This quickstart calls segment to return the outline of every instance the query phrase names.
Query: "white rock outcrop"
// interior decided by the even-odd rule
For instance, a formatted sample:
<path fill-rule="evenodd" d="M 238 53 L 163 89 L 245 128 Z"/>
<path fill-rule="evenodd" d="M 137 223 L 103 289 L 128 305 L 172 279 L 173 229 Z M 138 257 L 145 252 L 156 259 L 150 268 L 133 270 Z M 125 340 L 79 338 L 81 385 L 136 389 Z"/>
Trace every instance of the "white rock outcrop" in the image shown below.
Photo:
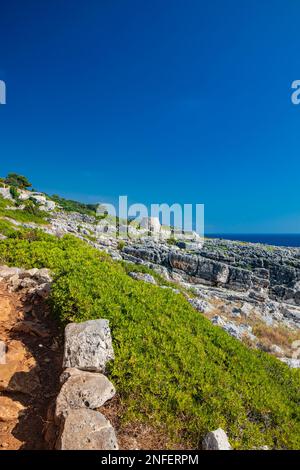
<path fill-rule="evenodd" d="M 118 445 L 114 429 L 108 420 L 99 412 L 85 408 L 70 410 L 63 422 L 61 427 L 59 436 L 56 443 L 56 450 L 118 450 Z"/>
<path fill-rule="evenodd" d="M 203 450 L 232 450 L 231 446 L 228 440 L 228 438 L 224 430 L 220 428 L 216 430 L 208 433 L 205 437 L 202 443 L 202 446 Z"/>
<path fill-rule="evenodd" d="M 64 368 L 74 367 L 83 370 L 98 372 L 104 372 L 107 362 L 114 359 L 114 352 L 112 346 L 112 340 L 108 320 L 102 319 L 97 320 L 91 320 L 81 323 L 72 323 L 68 324 L 65 330 L 65 342 L 63 364 Z"/>

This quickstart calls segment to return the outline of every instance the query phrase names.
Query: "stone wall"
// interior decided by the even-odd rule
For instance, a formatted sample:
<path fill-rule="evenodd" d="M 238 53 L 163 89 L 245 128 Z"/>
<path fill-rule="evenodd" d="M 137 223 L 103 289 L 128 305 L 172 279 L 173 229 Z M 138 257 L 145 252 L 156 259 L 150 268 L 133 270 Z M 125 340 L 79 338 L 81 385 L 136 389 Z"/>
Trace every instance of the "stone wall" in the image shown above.
<path fill-rule="evenodd" d="M 98 409 L 115 395 L 115 388 L 105 375 L 106 363 L 114 358 L 111 336 L 108 321 L 103 319 L 99 319 L 77 324 L 71 323 L 65 328 L 65 339 L 63 363 L 63 371 L 60 378 L 61 389 L 54 404 L 49 411 L 49 424 L 45 433 L 45 437 L 50 447 L 60 450 L 117 450 L 118 446 L 115 432 L 111 424 Z"/>

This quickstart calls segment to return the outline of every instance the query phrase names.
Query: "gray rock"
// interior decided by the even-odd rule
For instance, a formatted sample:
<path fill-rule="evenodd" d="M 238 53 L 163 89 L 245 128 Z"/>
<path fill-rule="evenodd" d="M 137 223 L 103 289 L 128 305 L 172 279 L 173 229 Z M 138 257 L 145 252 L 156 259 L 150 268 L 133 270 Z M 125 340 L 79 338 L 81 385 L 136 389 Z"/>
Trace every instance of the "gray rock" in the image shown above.
<path fill-rule="evenodd" d="M 279 356 L 282 356 L 284 353 L 283 349 L 279 347 L 280 346 L 273 344 L 275 345 L 271 345 L 270 350 L 270 351 Z"/>
<path fill-rule="evenodd" d="M 135 272 L 130 272 L 128 273 L 130 277 L 136 280 L 144 281 L 144 282 L 156 285 L 157 283 L 153 276 L 147 273 Z"/>
<path fill-rule="evenodd" d="M 145 217 L 141 219 L 140 225 L 141 227 L 155 234 L 159 234 L 161 230 L 161 225 L 159 219 L 156 217 Z"/>
<path fill-rule="evenodd" d="M 105 370 L 106 363 L 114 358 L 111 335 L 108 320 L 102 319 L 97 320 L 92 320 L 78 324 L 74 323 L 67 325 L 65 332 L 65 343 L 63 363 L 63 367 L 73 367 L 84 370 L 91 371 L 104 372 Z"/>
<path fill-rule="evenodd" d="M 208 313 L 212 311 L 214 307 L 208 302 L 207 301 L 196 298 L 187 298 L 188 301 L 197 311 L 205 313 Z"/>
<path fill-rule="evenodd" d="M 4 279 L 6 280 L 11 278 L 14 276 L 19 276 L 23 271 L 22 269 L 14 267 L 2 266 L 0 268 L 0 278 Z"/>
<path fill-rule="evenodd" d="M 233 307 L 231 311 L 231 314 L 230 315 L 234 318 L 241 318 L 241 309 L 236 307 Z"/>
<path fill-rule="evenodd" d="M 63 371 L 63 378 L 60 380 L 64 382 L 56 401 L 55 418 L 56 422 L 58 423 L 62 417 L 66 417 L 70 409 L 75 409 L 84 408 L 95 409 L 101 407 L 104 403 L 112 398 L 115 394 L 115 389 L 112 383 L 102 374 L 83 371 L 74 368 Z"/>
<path fill-rule="evenodd" d="M 228 283 L 229 272 L 229 268 L 226 264 L 204 258 L 199 257 L 198 262 L 197 277 L 215 285 L 222 285 Z"/>
<path fill-rule="evenodd" d="M 217 326 L 223 327 L 227 324 L 226 323 L 223 318 L 217 315 L 215 316 L 211 319 L 211 321 L 212 323 Z"/>
<path fill-rule="evenodd" d="M 78 409 L 70 410 L 66 417 L 62 421 L 59 436 L 55 446 L 57 450 L 118 450 L 118 445 L 114 429 L 108 420 L 99 412 L 85 408 L 86 409 Z"/>
<path fill-rule="evenodd" d="M 280 358 L 280 360 L 286 364 L 291 368 L 300 368 L 300 359 L 290 358 Z"/>
<path fill-rule="evenodd" d="M 195 275 L 197 271 L 198 267 L 198 260 L 197 256 L 187 255 L 175 252 L 171 252 L 169 255 L 169 260 L 170 266 L 174 269 L 178 269 L 190 275 Z"/>
<path fill-rule="evenodd" d="M 232 450 L 231 446 L 228 440 L 228 438 L 224 430 L 220 428 L 216 430 L 208 433 L 205 437 L 202 443 L 202 446 L 203 450 Z"/>
<path fill-rule="evenodd" d="M 245 302 L 242 306 L 240 310 L 242 315 L 248 317 L 253 309 L 253 306 L 247 302 Z"/>

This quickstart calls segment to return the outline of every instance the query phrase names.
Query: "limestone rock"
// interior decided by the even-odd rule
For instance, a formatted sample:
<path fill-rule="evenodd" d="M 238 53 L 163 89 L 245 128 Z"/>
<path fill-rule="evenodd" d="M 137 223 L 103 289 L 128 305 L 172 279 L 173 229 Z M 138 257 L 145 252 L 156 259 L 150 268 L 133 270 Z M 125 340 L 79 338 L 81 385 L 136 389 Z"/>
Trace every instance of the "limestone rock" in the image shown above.
<path fill-rule="evenodd" d="M 108 420 L 100 413 L 96 411 L 88 409 L 75 409 L 70 411 L 62 422 L 59 436 L 56 443 L 56 450 L 117 450 L 118 446 L 116 436 L 113 428 Z"/>
<path fill-rule="evenodd" d="M 200 299 L 196 298 L 192 298 L 188 297 L 187 299 L 190 304 L 198 311 L 204 313 L 208 313 L 212 311 L 214 307 L 211 304 L 205 300 Z"/>
<path fill-rule="evenodd" d="M 88 408 L 95 409 L 100 407 L 115 395 L 115 389 L 111 382 L 102 374 L 88 372 L 75 369 L 67 369 L 63 374 L 67 379 L 64 383 L 56 400 L 55 421 L 58 423 L 62 416 L 66 417 L 70 409 Z"/>
<path fill-rule="evenodd" d="M 197 277 L 206 281 L 214 285 L 220 285 L 228 283 L 229 272 L 229 268 L 226 264 L 204 258 L 199 257 L 198 264 Z"/>
<path fill-rule="evenodd" d="M 153 276 L 147 273 L 133 272 L 129 272 L 131 273 L 128 273 L 130 277 L 136 280 L 140 280 L 145 282 L 148 283 L 155 285 L 157 284 Z"/>
<path fill-rule="evenodd" d="M 175 252 L 171 252 L 169 256 L 169 262 L 172 268 L 174 269 L 178 269 L 185 272 L 190 275 L 195 275 L 197 271 L 198 267 L 198 260 L 197 256 L 187 255 Z"/>
<path fill-rule="evenodd" d="M 291 368 L 300 368 L 300 359 L 292 358 L 280 358 L 281 361 L 285 363 Z"/>
<path fill-rule="evenodd" d="M 202 446 L 203 450 L 232 450 L 232 449 L 228 440 L 228 438 L 224 430 L 220 428 L 216 430 L 208 433 L 205 437 L 202 443 Z"/>
<path fill-rule="evenodd" d="M 72 323 L 67 326 L 65 330 L 65 345 L 64 352 L 63 367 L 74 367 L 80 369 L 89 371 L 104 372 L 105 370 L 106 363 L 114 358 L 111 335 L 108 320 L 102 319 L 97 320 L 92 320 L 77 324 L 76 323 Z"/>

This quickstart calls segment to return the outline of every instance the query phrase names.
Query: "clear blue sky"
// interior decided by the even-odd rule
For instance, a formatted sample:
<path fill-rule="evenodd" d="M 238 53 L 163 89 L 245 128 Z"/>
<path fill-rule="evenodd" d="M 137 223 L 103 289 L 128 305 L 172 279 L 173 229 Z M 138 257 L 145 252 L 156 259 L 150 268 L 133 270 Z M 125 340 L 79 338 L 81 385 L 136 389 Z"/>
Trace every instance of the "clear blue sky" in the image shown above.
<path fill-rule="evenodd" d="M 206 231 L 211 232 L 300 232 L 300 208 L 299 185 L 300 163 L 300 106 L 291 105 L 291 82 L 300 78 L 300 4 L 298 0 L 153 0 L 149 1 L 133 0 L 12 0 L 0 3 L 0 78 L 7 83 L 7 105 L 0 107 L 0 175 L 15 171 L 27 175 L 38 189 L 88 201 L 114 201 L 118 195 L 128 195 L 130 202 L 151 203 L 204 203 L 206 210 Z"/>

